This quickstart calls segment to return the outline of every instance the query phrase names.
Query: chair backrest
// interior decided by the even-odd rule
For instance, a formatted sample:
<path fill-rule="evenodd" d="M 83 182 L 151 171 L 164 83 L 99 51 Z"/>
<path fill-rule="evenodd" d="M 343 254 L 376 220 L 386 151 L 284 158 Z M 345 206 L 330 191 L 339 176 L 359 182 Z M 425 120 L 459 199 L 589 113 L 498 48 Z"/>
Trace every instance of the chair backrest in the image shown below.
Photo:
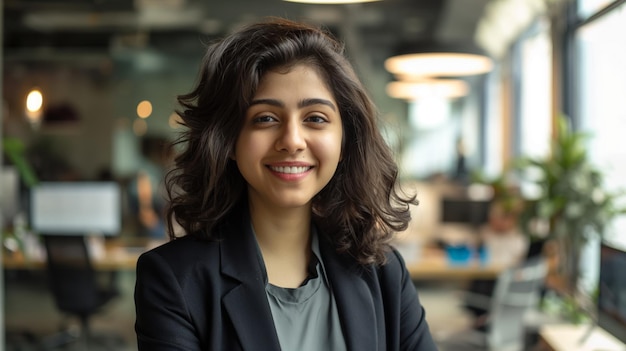
<path fill-rule="evenodd" d="M 83 316 L 91 313 L 98 304 L 98 287 L 95 273 L 93 269 L 87 245 L 84 236 L 76 235 L 43 235 L 47 257 L 47 270 L 49 282 L 57 308 L 64 312 Z"/>
<path fill-rule="evenodd" d="M 504 271 L 498 276 L 494 290 L 491 307 L 489 314 L 490 318 L 487 340 L 490 350 L 523 349 L 525 337 L 525 328 L 524 323 L 525 317 L 529 310 L 538 308 L 541 297 L 541 290 L 544 284 L 547 273 L 547 264 L 543 257 L 535 257 Z"/>

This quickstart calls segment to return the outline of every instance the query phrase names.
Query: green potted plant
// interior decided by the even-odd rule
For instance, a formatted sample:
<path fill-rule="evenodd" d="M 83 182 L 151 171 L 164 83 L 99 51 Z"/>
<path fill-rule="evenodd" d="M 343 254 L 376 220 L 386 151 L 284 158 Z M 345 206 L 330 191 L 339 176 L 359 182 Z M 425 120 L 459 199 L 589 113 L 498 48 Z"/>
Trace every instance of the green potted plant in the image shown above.
<path fill-rule="evenodd" d="M 542 158 L 524 157 L 517 160 L 515 167 L 521 177 L 537 188 L 538 196 L 527 202 L 520 216 L 520 225 L 522 230 L 529 235 L 531 239 L 540 238 L 554 242 L 558 252 L 558 274 L 562 279 L 562 292 L 572 298 L 576 298 L 580 292 L 578 286 L 580 275 L 580 257 L 582 248 L 591 236 L 603 237 L 606 227 L 616 216 L 626 214 L 626 209 L 618 207 L 617 200 L 624 192 L 612 192 L 605 189 L 603 172 L 593 165 L 588 156 L 586 142 L 589 137 L 587 133 L 572 130 L 565 115 L 557 119 L 556 135 L 552 142 L 551 155 Z"/>

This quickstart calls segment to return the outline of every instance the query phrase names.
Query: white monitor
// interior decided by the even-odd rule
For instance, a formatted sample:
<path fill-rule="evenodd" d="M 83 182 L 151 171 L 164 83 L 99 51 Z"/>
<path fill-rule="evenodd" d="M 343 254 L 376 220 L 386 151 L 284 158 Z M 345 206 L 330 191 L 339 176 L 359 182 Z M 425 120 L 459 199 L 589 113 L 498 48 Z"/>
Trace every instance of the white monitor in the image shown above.
<path fill-rule="evenodd" d="M 121 190 L 119 184 L 112 182 L 42 182 L 31 188 L 30 207 L 30 220 L 32 229 L 41 235 L 50 234 L 79 235 L 96 234 L 111 236 L 119 234 L 121 227 Z"/>

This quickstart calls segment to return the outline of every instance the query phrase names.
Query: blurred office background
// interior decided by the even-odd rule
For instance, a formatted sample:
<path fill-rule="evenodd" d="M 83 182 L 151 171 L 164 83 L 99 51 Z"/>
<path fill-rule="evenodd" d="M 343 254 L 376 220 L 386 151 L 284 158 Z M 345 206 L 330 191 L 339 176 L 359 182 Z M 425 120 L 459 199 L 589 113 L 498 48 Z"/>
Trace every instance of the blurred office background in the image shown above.
<path fill-rule="evenodd" d="M 522 178 L 507 177 L 512 163 L 521 157 L 549 157 L 561 115 L 575 131 L 589 132 L 591 137 L 583 143 L 591 164 L 601 171 L 607 192 L 626 189 L 626 150 L 621 143 L 626 127 L 626 66 L 626 46 L 621 34 L 626 30 L 626 1 L 620 0 L 388 0 L 348 4 L 316 4 L 269 0 L 1 0 L 2 80 L 1 141 L 3 256 L 44 257 L 44 244 L 32 219 L 33 193 L 41 183 L 108 183 L 117 185 L 119 228 L 89 242 L 99 248 L 122 241 L 131 250 L 142 250 L 160 239 L 149 232 L 139 214 L 141 174 L 162 174 L 171 159 L 163 149 L 182 129 L 178 124 L 176 96 L 191 90 L 206 44 L 238 27 L 272 15 L 321 24 L 345 42 L 347 53 L 379 109 L 382 131 L 398 157 L 403 185 L 417 193 L 421 203 L 414 211 L 414 222 L 398 243 L 409 262 L 417 261 L 425 248 L 443 248 L 487 226 L 489 209 L 480 217 L 444 219 L 442 211 L 465 211 L 442 206 L 444 199 L 492 203 L 494 184 L 484 181 L 506 176 L 505 183 L 523 201 L 533 201 L 543 190 Z M 55 333 L 65 321 L 75 323 L 56 308 L 44 266 L 4 265 L 0 321 L 5 332 L 2 344 L 17 350 Z M 473 322 L 462 306 L 461 293 L 473 277 L 416 279 L 436 335 L 442 339 Z M 114 272 L 119 296 L 92 319 L 93 329 L 118 334 L 123 338 L 121 349 L 134 350 L 133 265 Z M 389 59 L 402 54 L 432 54 L 440 52 L 485 56 L 470 72 L 455 71 L 465 65 L 455 61 L 451 67 L 430 66 L 426 61 L 408 65 L 408 72 L 399 72 Z M 592 291 L 600 273 L 600 240 L 590 240 L 584 253 L 585 278 Z M 613 249 L 626 250 L 626 218 L 618 216 L 607 223 L 606 240 Z M 522 257 L 530 241 L 517 222 L 509 228 L 522 236 Z M 623 337 L 626 323 L 623 319 L 610 331 Z M 150 199 L 160 198 L 158 187 L 148 190 Z M 24 231 L 32 240 L 18 240 Z M 437 58 L 434 63 L 447 63 L 447 58 Z M 508 254 L 490 252 L 491 258 Z M 444 222 L 462 223 L 451 227 Z"/>

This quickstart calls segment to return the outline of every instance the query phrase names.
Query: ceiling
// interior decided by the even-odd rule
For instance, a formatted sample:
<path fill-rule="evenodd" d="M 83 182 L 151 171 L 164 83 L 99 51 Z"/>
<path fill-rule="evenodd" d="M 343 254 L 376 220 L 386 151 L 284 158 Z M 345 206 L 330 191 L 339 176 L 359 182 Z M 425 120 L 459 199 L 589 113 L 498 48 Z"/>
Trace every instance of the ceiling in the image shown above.
<path fill-rule="evenodd" d="M 126 49 L 182 54 L 201 50 L 201 42 L 209 38 L 222 36 L 238 26 L 269 16 L 280 16 L 323 24 L 345 41 L 351 57 L 367 57 L 369 63 L 381 67 L 384 59 L 392 54 L 399 43 L 407 41 L 426 41 L 435 39 L 451 41 L 473 41 L 477 24 L 490 0 L 386 0 L 370 3 L 347 5 L 312 5 L 292 3 L 276 0 L 132 0 L 4 0 L 4 60 L 28 61 L 81 58 L 90 55 L 113 55 Z"/>

